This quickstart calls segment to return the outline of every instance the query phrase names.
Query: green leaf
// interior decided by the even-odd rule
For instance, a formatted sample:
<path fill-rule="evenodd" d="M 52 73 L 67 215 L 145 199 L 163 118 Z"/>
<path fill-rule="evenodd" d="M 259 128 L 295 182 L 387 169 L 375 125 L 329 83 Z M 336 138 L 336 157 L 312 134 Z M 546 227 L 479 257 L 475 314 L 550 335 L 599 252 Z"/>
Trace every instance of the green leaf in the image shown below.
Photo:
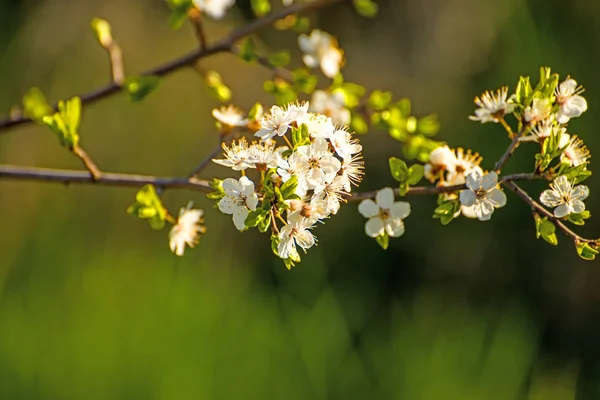
<path fill-rule="evenodd" d="M 378 9 L 378 4 L 371 0 L 353 0 L 354 7 L 358 13 L 362 16 L 371 18 L 377 15 Z"/>
<path fill-rule="evenodd" d="M 589 210 L 586 210 L 580 213 L 568 215 L 567 220 L 568 221 L 574 224 L 579 226 L 583 226 L 585 224 L 585 220 L 590 218 L 591 214 Z"/>
<path fill-rule="evenodd" d="M 137 102 L 142 100 L 156 89 L 160 81 L 159 77 L 151 75 L 147 76 L 130 77 L 125 79 L 124 86 L 125 89 L 129 95 L 132 102 Z"/>
<path fill-rule="evenodd" d="M 263 113 L 263 107 L 261 103 L 257 102 L 253 106 L 249 112 L 248 117 L 251 120 L 257 120 Z"/>
<path fill-rule="evenodd" d="M 516 90 L 516 96 L 515 100 L 517 104 L 521 105 L 524 107 L 528 106 L 531 101 L 533 90 L 531 86 L 530 79 L 529 77 L 525 77 L 521 76 L 517 85 Z"/>
<path fill-rule="evenodd" d="M 164 228 L 167 212 L 153 185 L 148 184 L 142 187 L 136 194 L 136 203 L 132 204 L 127 210 L 128 214 L 141 219 L 148 219 L 150 226 L 154 229 L 158 230 Z"/>
<path fill-rule="evenodd" d="M 307 124 L 302 124 L 297 128 L 292 128 L 291 133 L 292 131 L 292 144 L 294 145 L 294 149 L 296 149 L 300 146 L 306 145 L 310 144 L 310 138 Z"/>
<path fill-rule="evenodd" d="M 428 136 L 434 136 L 439 132 L 440 128 L 440 124 L 438 118 L 436 114 L 430 114 L 430 115 L 420 118 L 417 123 L 416 131 L 421 134 Z"/>
<path fill-rule="evenodd" d="M 594 260 L 597 254 L 599 254 L 598 247 L 599 246 L 592 245 L 589 243 L 576 243 L 576 249 L 578 254 L 582 259 L 587 260 Z"/>
<path fill-rule="evenodd" d="M 419 164 L 413 164 L 408 170 L 408 175 L 407 183 L 410 185 L 414 185 L 416 184 L 423 178 L 424 174 L 424 166 L 423 166 Z"/>
<path fill-rule="evenodd" d="M 297 101 L 298 96 L 293 86 L 288 83 L 288 82 L 281 79 L 276 79 L 272 81 L 266 81 L 263 86 L 265 91 L 270 94 L 274 95 L 276 103 L 281 106 Z"/>
<path fill-rule="evenodd" d="M 551 244 L 556 246 L 558 243 L 557 237 L 555 233 L 556 228 L 553 222 L 549 221 L 547 217 L 541 217 L 537 214 L 534 215 L 536 226 L 536 237 L 544 239 L 547 242 Z"/>
<path fill-rule="evenodd" d="M 377 243 L 380 245 L 383 250 L 385 250 L 388 248 L 389 244 L 389 237 L 387 233 L 383 233 L 383 234 L 375 238 Z"/>
<path fill-rule="evenodd" d="M 409 172 L 406 163 L 402 160 L 392 156 L 389 160 L 390 171 L 392 175 L 395 180 L 401 183 L 406 183 L 409 176 Z"/>
<path fill-rule="evenodd" d="M 111 32 L 111 26 L 109 22 L 103 19 L 99 18 L 94 18 L 91 22 L 91 26 L 98 41 L 103 47 L 107 47 L 111 44 L 113 40 Z"/>
<path fill-rule="evenodd" d="M 254 13 L 257 17 L 261 17 L 265 15 L 271 11 L 271 4 L 269 0 L 251 0 L 251 6 Z"/>
<path fill-rule="evenodd" d="M 187 19 L 188 13 L 193 6 L 192 0 L 166 0 L 167 4 L 171 11 L 169 18 L 169 24 L 172 29 L 178 29 L 182 26 L 183 22 Z"/>
<path fill-rule="evenodd" d="M 439 195 L 437 200 L 438 206 L 434 211 L 433 218 L 440 219 L 441 225 L 446 225 L 450 223 L 454 219 L 456 214 L 459 212 L 461 205 L 457 199 L 446 199 L 443 195 Z"/>
<path fill-rule="evenodd" d="M 292 77 L 294 86 L 297 90 L 307 94 L 312 94 L 317 86 L 318 80 L 317 76 L 312 74 L 308 69 L 300 68 L 292 71 Z"/>
<path fill-rule="evenodd" d="M 264 213 L 266 214 L 264 218 L 259 221 L 257 226 L 259 231 L 262 233 L 265 233 L 268 229 L 271 223 L 271 218 L 269 212 Z"/>
<path fill-rule="evenodd" d="M 392 100 L 393 96 L 391 92 L 387 91 L 375 90 L 370 94 L 368 101 L 368 106 L 372 109 L 376 111 L 381 111 L 387 108 L 390 104 Z"/>
<path fill-rule="evenodd" d="M 245 221 L 245 225 L 248 227 L 254 227 L 258 225 L 262 220 L 266 218 L 266 214 L 268 214 L 261 208 L 260 208 L 253 211 L 250 211 Z"/>
<path fill-rule="evenodd" d="M 281 185 L 280 189 L 283 199 L 286 200 L 290 198 L 290 196 L 294 195 L 297 187 L 298 185 L 298 180 L 297 175 L 294 175 L 284 183 Z"/>
<path fill-rule="evenodd" d="M 42 122 L 50 127 L 50 128 L 57 136 L 61 144 L 69 148 L 73 148 L 78 144 L 79 138 L 78 132 L 81 116 L 82 103 L 80 97 L 74 97 L 66 102 L 63 101 L 59 101 L 58 106 L 58 111 L 52 115 L 47 115 L 42 118 Z"/>
<path fill-rule="evenodd" d="M 399 192 L 400 196 L 403 196 L 407 194 L 410 188 L 408 184 L 409 183 L 401 183 L 399 186 Z"/>
<path fill-rule="evenodd" d="M 357 134 L 365 134 L 369 131 L 368 130 L 369 127 L 367 122 L 363 117 L 363 116 L 357 113 L 352 113 L 351 116 L 350 126 L 350 130 Z"/>
<path fill-rule="evenodd" d="M 283 67 L 287 66 L 290 62 L 291 56 L 290 57 L 290 52 L 287 50 L 284 50 L 271 54 L 267 56 L 267 59 L 270 65 L 274 67 Z"/>
<path fill-rule="evenodd" d="M 252 62 L 257 60 L 258 58 L 256 51 L 256 46 L 253 37 L 248 37 L 242 41 L 238 54 L 241 59 L 247 62 Z"/>
<path fill-rule="evenodd" d="M 29 118 L 39 123 L 41 123 L 44 116 L 52 115 L 53 111 L 52 108 L 48 103 L 46 97 L 40 89 L 36 87 L 32 87 L 23 97 L 23 105 L 24 115 Z"/>
<path fill-rule="evenodd" d="M 223 83 L 221 75 L 217 71 L 211 70 L 205 74 L 204 79 L 207 86 L 209 88 L 212 95 L 221 102 L 228 102 L 232 98 L 232 93 L 228 86 Z"/>
<path fill-rule="evenodd" d="M 224 181 L 214 178 L 213 179 L 210 183 L 209 181 L 209 186 L 215 190 L 215 191 L 212 192 L 207 194 L 207 197 L 210 199 L 218 200 L 222 198 L 225 194 L 222 186 L 222 182 Z"/>

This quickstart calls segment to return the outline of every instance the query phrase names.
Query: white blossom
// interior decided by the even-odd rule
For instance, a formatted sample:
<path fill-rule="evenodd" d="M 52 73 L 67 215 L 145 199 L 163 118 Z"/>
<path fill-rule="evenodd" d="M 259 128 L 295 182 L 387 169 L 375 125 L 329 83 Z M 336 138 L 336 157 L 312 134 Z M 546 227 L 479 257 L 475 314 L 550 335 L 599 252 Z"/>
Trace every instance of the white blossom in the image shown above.
<path fill-rule="evenodd" d="M 585 145 L 583 141 L 575 135 L 571 136 L 567 134 L 563 134 L 559 143 L 559 147 L 566 147 L 560 157 L 561 162 L 563 162 L 575 167 L 581 165 L 586 164 L 590 158 L 590 154 L 589 150 Z"/>
<path fill-rule="evenodd" d="M 194 4 L 201 12 L 205 13 L 214 19 L 219 19 L 223 18 L 227 10 L 235 4 L 235 0 L 192 0 Z"/>
<path fill-rule="evenodd" d="M 252 164 L 252 166 L 258 169 L 265 170 L 271 168 L 277 168 L 279 164 L 280 154 L 276 147 L 275 141 L 266 141 L 268 142 L 254 143 L 249 147 L 248 153 L 249 157 L 248 162 Z"/>
<path fill-rule="evenodd" d="M 557 119 L 558 123 L 563 124 L 567 123 L 571 118 L 578 117 L 587 110 L 587 101 L 580 95 L 584 90 L 581 86 L 577 87 L 577 83 L 574 79 L 567 78 L 566 80 L 558 85 L 555 91 L 556 99 L 556 104 L 559 105 L 559 109 L 557 113 Z"/>
<path fill-rule="evenodd" d="M 558 218 L 562 218 L 573 213 L 582 213 L 585 209 L 585 205 L 583 201 L 588 197 L 589 193 L 588 187 L 584 185 L 579 185 L 575 186 L 563 175 L 555 179 L 550 185 L 551 189 L 544 191 L 540 196 L 540 201 L 545 205 L 549 207 L 556 207 L 554 210 L 554 215 Z"/>
<path fill-rule="evenodd" d="M 369 199 L 363 200 L 358 207 L 358 211 L 368 220 L 365 225 L 365 231 L 367 235 L 374 238 L 386 233 L 392 237 L 400 237 L 405 231 L 403 221 L 410 213 L 411 209 L 409 203 L 400 201 L 394 203 L 394 191 L 390 188 L 385 188 L 376 193 L 375 201 Z"/>
<path fill-rule="evenodd" d="M 482 221 L 489 220 L 495 208 L 503 207 L 506 203 L 506 196 L 503 191 L 497 188 L 498 179 L 497 174 L 493 172 L 483 175 L 478 171 L 474 171 L 466 177 L 467 190 L 462 190 L 460 194 L 460 200 L 462 204 L 467 207 L 473 207 L 473 211 L 477 218 Z"/>
<path fill-rule="evenodd" d="M 287 224 L 280 229 L 279 237 L 280 241 L 278 245 L 278 254 L 283 259 L 291 258 L 296 259 L 298 258 L 298 254 L 296 246 L 300 246 L 305 251 L 316 243 L 315 237 L 310 231 L 313 224 L 311 220 L 302 216 L 300 210 L 290 214 L 287 219 Z"/>
<path fill-rule="evenodd" d="M 352 185 L 357 186 L 362 180 L 364 165 L 364 163 L 361 155 L 356 154 L 354 155 L 343 159 L 341 168 L 337 175 L 342 183 L 344 190 L 349 193 Z"/>
<path fill-rule="evenodd" d="M 212 161 L 216 163 L 234 169 L 232 170 L 241 171 L 255 166 L 250 159 L 250 156 L 248 144 L 245 138 L 241 138 L 237 143 L 234 140 L 229 148 L 224 142 L 222 145 L 225 157 L 225 159 L 213 159 Z"/>
<path fill-rule="evenodd" d="M 350 110 L 346 106 L 345 95 L 340 91 L 329 92 L 322 90 L 317 90 L 313 92 L 310 104 L 310 111 L 325 115 L 331 118 L 334 124 L 339 125 L 346 125 L 350 124 L 351 118 Z"/>
<path fill-rule="evenodd" d="M 238 108 L 233 105 L 223 106 L 218 109 L 213 109 L 212 114 L 215 119 L 222 124 L 229 127 L 244 127 L 248 125 L 249 121 Z"/>
<path fill-rule="evenodd" d="M 315 29 L 309 35 L 301 34 L 298 38 L 298 44 L 303 53 L 303 60 L 306 65 L 311 68 L 319 66 L 326 77 L 333 78 L 339 73 L 343 60 L 343 54 L 336 41 L 330 34 L 320 30 Z"/>
<path fill-rule="evenodd" d="M 177 222 L 171 229 L 169 233 L 169 246 L 172 252 L 179 256 L 184 255 L 185 245 L 187 245 L 192 249 L 198 242 L 200 233 L 204 232 L 204 229 L 201 224 L 202 222 L 203 210 L 197 209 L 192 209 L 192 203 L 190 202 L 185 208 L 181 208 Z"/>
<path fill-rule="evenodd" d="M 327 183 L 321 187 L 315 188 L 313 196 L 313 200 L 321 200 L 326 202 L 328 212 L 335 215 L 339 210 L 341 205 L 341 201 L 343 201 L 343 196 L 349 194 L 349 190 L 346 190 L 346 183 L 342 176 L 338 174 L 332 181 Z"/>
<path fill-rule="evenodd" d="M 302 118 L 297 120 L 298 125 L 304 124 L 307 126 L 310 137 L 315 138 L 321 138 L 330 139 L 333 134 L 335 130 L 335 126 L 331 118 L 321 114 L 308 113 Z"/>
<path fill-rule="evenodd" d="M 550 100 L 546 98 L 542 99 L 538 98 L 534 98 L 531 105 L 525 108 L 523 113 L 523 117 L 526 122 L 530 122 L 531 124 L 535 124 L 543 120 L 548 118 L 550 116 L 551 108 Z"/>
<path fill-rule="evenodd" d="M 454 151 L 456 152 L 453 168 L 449 169 L 446 179 L 446 183 L 449 185 L 455 185 L 464 184 L 466 181 L 466 176 L 477 170 L 480 174 L 484 174 L 482 170 L 479 166 L 482 160 L 478 153 L 472 153 L 470 149 L 466 151 L 462 148 L 458 148 Z"/>
<path fill-rule="evenodd" d="M 236 228 L 241 231 L 245 228 L 245 222 L 250 210 L 253 211 L 256 209 L 258 202 L 258 196 L 254 191 L 254 184 L 248 177 L 244 176 L 238 180 L 231 178 L 226 178 L 222 184 L 225 195 L 218 203 L 219 210 L 226 214 L 233 216 L 233 221 Z"/>
<path fill-rule="evenodd" d="M 291 112 L 278 106 L 273 106 L 268 113 L 263 114 L 259 121 L 261 128 L 254 135 L 265 141 L 274 137 L 275 136 L 282 136 L 287 132 L 290 127 L 290 124 L 295 120 L 296 114 L 296 108 Z"/>
<path fill-rule="evenodd" d="M 294 159 L 294 163 L 297 169 L 305 173 L 305 178 L 308 185 L 308 189 L 314 189 L 319 187 L 332 180 L 341 168 L 341 163 L 329 150 L 329 144 L 324 138 L 317 138 L 309 145 L 301 146 L 297 148 L 295 152 L 290 156 L 290 160 Z"/>
<path fill-rule="evenodd" d="M 343 159 L 349 158 L 358 153 L 362 151 L 362 146 L 358 144 L 358 140 L 352 137 L 351 133 L 344 129 L 336 129 L 330 137 L 330 141 L 336 152 L 339 156 Z"/>
<path fill-rule="evenodd" d="M 433 182 L 441 177 L 444 171 L 450 171 L 454 170 L 456 161 L 455 153 L 446 145 L 440 146 L 431 151 L 429 157 L 429 161 L 424 167 L 424 176 L 431 182 Z"/>
<path fill-rule="evenodd" d="M 511 104 L 508 98 L 508 87 L 503 87 L 494 94 L 492 91 L 487 91 L 480 96 L 475 98 L 474 101 L 479 108 L 475 110 L 475 116 L 469 116 L 469 119 L 483 123 L 490 122 L 499 122 L 504 116 L 513 112 L 514 108 L 514 104 Z"/>

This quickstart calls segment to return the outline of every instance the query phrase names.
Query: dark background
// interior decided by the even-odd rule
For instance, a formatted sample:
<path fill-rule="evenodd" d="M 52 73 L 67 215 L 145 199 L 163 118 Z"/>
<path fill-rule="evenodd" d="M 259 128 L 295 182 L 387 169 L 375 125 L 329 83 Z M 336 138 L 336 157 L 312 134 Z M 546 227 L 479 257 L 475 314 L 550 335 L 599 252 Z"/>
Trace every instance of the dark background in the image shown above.
<path fill-rule="evenodd" d="M 320 242 L 292 272 L 270 254 L 268 237 L 252 231 L 239 235 L 228 217 L 220 214 L 202 194 L 169 190 L 163 198 L 173 213 L 190 199 L 206 210 L 207 234 L 200 245 L 179 259 L 168 251 L 167 230 L 156 232 L 124 213 L 136 194 L 133 189 L 1 181 L 0 186 L 0 399 L 109 399 L 352 398 L 548 400 L 600 399 L 599 263 L 580 261 L 570 240 L 560 235 L 558 248 L 535 238 L 534 224 L 527 206 L 509 192 L 507 207 L 497 211 L 489 223 L 460 219 L 444 227 L 431 218 L 435 198 L 413 198 L 405 234 L 384 251 L 363 233 L 364 219 L 350 203 L 316 232 Z M 313 17 L 314 24 L 337 36 L 347 56 L 345 79 L 412 99 L 416 115 L 437 112 L 443 126 L 438 138 L 480 152 L 488 170 L 509 145 L 500 126 L 469 121 L 475 95 L 508 84 L 513 90 L 520 74 L 537 79 L 539 66 L 549 65 L 563 77 L 570 75 L 586 88 L 589 111 L 569 124 L 569 132 L 580 134 L 594 154 L 600 143 L 598 138 L 600 3 L 592 1 L 380 0 L 380 14 L 374 19 L 359 18 L 350 5 L 337 5 Z M 190 50 L 196 45 L 190 26 L 172 32 L 167 23 L 168 9 L 162 0 L 4 1 L 0 1 L 0 108 L 5 116 L 31 86 L 39 86 L 53 102 L 106 84 L 109 70 L 105 53 L 96 43 L 88 23 L 94 16 L 108 19 L 124 52 L 126 73 L 135 74 Z M 159 89 L 140 104 L 131 104 L 124 94 L 85 108 L 80 142 L 104 170 L 163 175 L 184 175 L 211 151 L 218 135 L 209 111 L 217 105 L 194 70 L 184 70 L 161 81 Z M 48 128 L 29 125 L 0 135 L 0 163 L 60 168 L 80 168 L 79 161 L 59 146 Z M 247 110 L 255 101 L 273 102 L 261 87 L 269 72 L 224 54 L 203 61 L 202 66 L 219 70 L 234 93 L 234 102 Z M 400 144 L 378 130 L 362 136 L 367 172 L 361 191 L 394 184 L 387 170 L 387 157 L 401 154 Z M 248 3 L 240 0 L 225 22 L 206 23 L 209 38 L 219 38 L 248 17 Z M 272 49 L 292 48 L 294 67 L 301 64 L 294 33 L 266 30 L 260 36 Z M 502 172 L 530 172 L 535 148 L 523 146 Z M 597 176 L 586 181 L 592 192 L 586 203 L 594 216 L 598 210 Z M 203 177 L 227 177 L 227 169 L 212 165 Z M 597 237 L 600 226 L 594 218 L 580 233 Z M 544 185 L 524 184 L 536 198 Z"/>

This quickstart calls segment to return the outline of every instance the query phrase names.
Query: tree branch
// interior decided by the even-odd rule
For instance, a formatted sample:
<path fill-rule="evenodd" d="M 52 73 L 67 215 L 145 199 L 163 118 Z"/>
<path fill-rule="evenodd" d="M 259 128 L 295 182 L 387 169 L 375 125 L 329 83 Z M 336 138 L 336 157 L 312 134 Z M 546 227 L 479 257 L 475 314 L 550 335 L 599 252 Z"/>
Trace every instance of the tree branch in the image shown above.
<path fill-rule="evenodd" d="M 445 193 L 451 193 L 466 189 L 467 188 L 465 184 L 460 185 L 446 186 L 433 186 L 429 187 L 423 186 L 411 186 L 405 196 L 414 195 L 435 195 Z M 549 176 L 531 173 L 521 173 L 517 174 L 507 175 L 499 179 L 499 183 L 507 182 L 536 180 L 540 179 L 549 180 Z M 346 199 L 349 201 L 359 201 L 375 197 L 378 191 L 373 191 L 369 192 L 361 192 L 353 194 Z M 397 187 L 394 191 L 396 196 L 400 196 L 399 190 Z"/>
<path fill-rule="evenodd" d="M 502 184 L 519 196 L 523 201 L 531 207 L 532 211 L 546 217 L 553 222 L 555 226 L 576 243 L 589 243 L 597 245 L 600 241 L 599 239 L 587 239 L 580 236 L 574 232 L 560 219 L 555 217 L 554 214 L 549 211 L 532 198 L 521 188 L 513 181 L 504 181 Z"/>
<path fill-rule="evenodd" d="M 269 14 L 233 31 L 228 35 L 222 39 L 212 44 L 207 44 L 204 48 L 200 48 L 176 58 L 166 63 L 141 73 L 142 76 L 165 76 L 185 67 L 193 65 L 197 60 L 211 56 L 218 53 L 229 52 L 237 41 L 258 31 L 291 14 L 307 12 L 311 10 L 317 9 L 348 0 L 315 0 L 310 2 L 296 3 L 277 12 Z M 83 94 L 79 95 L 84 105 L 106 98 L 122 91 L 122 85 L 112 82 L 105 86 Z M 11 117 L 0 121 L 0 134 L 9 132 L 9 128 L 15 127 L 33 122 L 30 118 L 20 115 L 19 116 Z M 56 104 L 53 109 L 56 111 Z"/>
<path fill-rule="evenodd" d="M 142 175 L 111 173 L 103 173 L 97 178 L 87 171 L 54 169 L 5 165 L 0 165 L 0 179 L 28 180 L 61 183 L 68 185 L 73 184 L 92 184 L 108 186 L 127 187 L 139 187 L 146 184 L 151 184 L 163 189 L 170 188 L 187 189 L 196 191 L 207 192 L 211 190 L 208 181 L 193 178 L 183 177 L 161 177 Z"/>

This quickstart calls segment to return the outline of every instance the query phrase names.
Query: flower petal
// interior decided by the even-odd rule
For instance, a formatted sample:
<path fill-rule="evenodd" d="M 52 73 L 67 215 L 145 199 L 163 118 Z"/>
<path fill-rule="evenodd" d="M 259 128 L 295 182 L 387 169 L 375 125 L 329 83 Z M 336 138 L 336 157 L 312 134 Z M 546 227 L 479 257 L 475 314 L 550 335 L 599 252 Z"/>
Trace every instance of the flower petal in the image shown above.
<path fill-rule="evenodd" d="M 305 231 L 298 232 L 295 236 L 296 244 L 305 250 L 309 248 L 315 244 L 315 238 L 313 234 L 309 231 L 307 230 L 303 230 Z"/>
<path fill-rule="evenodd" d="M 369 199 L 366 199 L 361 202 L 358 207 L 358 212 L 366 218 L 370 218 L 374 217 L 378 215 L 380 211 L 380 209 L 373 200 Z"/>
<path fill-rule="evenodd" d="M 540 200 L 545 206 L 550 207 L 556 207 L 562 204 L 562 200 L 560 196 L 556 191 L 548 189 L 543 192 L 540 196 Z"/>
<path fill-rule="evenodd" d="M 386 219 L 385 224 L 386 231 L 390 237 L 398 237 L 402 235 L 405 231 L 404 225 L 402 220 L 398 218 L 390 218 Z"/>
<path fill-rule="evenodd" d="M 234 212 L 233 217 L 233 221 L 236 228 L 241 231 L 242 230 L 246 227 L 245 225 L 245 221 L 249 213 L 248 209 L 245 207 L 238 207 L 238 209 Z"/>
<path fill-rule="evenodd" d="M 227 195 L 236 197 L 240 192 L 242 188 L 242 186 L 238 180 L 231 178 L 227 178 L 223 181 L 222 186 L 224 191 Z"/>
<path fill-rule="evenodd" d="M 474 191 L 470 190 L 462 190 L 460 193 L 460 200 L 461 204 L 466 206 L 468 207 L 473 206 L 476 202 L 476 195 Z"/>
<path fill-rule="evenodd" d="M 498 208 L 503 207 L 506 203 L 507 199 L 505 194 L 502 190 L 495 188 L 494 188 L 487 193 L 486 198 L 492 202 L 493 204 L 494 202 L 494 207 Z"/>
<path fill-rule="evenodd" d="M 482 177 L 481 184 L 482 189 L 488 191 L 495 187 L 497 185 L 498 179 L 496 172 L 492 171 Z"/>
<path fill-rule="evenodd" d="M 572 199 L 576 200 L 580 200 L 582 201 L 586 199 L 588 197 L 589 193 L 589 189 L 587 186 L 583 185 L 579 185 L 574 188 L 572 195 Z"/>
<path fill-rule="evenodd" d="M 384 231 L 384 224 L 381 218 L 375 217 L 371 218 L 366 222 L 365 227 L 365 231 L 368 236 L 372 237 L 376 237 L 381 235 Z"/>
<path fill-rule="evenodd" d="M 568 215 L 572 212 L 572 208 L 568 204 L 564 203 L 558 206 L 554 211 L 554 213 L 555 217 L 560 218 L 564 217 Z"/>
<path fill-rule="evenodd" d="M 404 219 L 410 215 L 411 209 L 410 203 L 406 202 L 399 201 L 394 203 L 393 204 L 390 209 L 390 211 L 391 217 L 399 219 Z M 390 236 L 392 236 L 391 233 Z"/>
<path fill-rule="evenodd" d="M 584 209 L 586 208 L 584 202 L 580 200 L 573 200 L 571 204 L 573 212 L 574 213 L 580 213 L 586 210 Z"/>
<path fill-rule="evenodd" d="M 482 178 L 481 172 L 477 170 L 474 170 L 473 172 L 466 177 L 466 184 L 468 188 L 474 191 L 476 191 L 480 189 L 481 188 Z"/>
<path fill-rule="evenodd" d="M 249 209 L 253 211 L 257 209 L 256 208 L 258 204 L 258 196 L 257 194 L 253 192 L 250 196 L 246 198 L 246 205 Z"/>
<path fill-rule="evenodd" d="M 219 210 L 224 213 L 229 215 L 234 213 L 239 207 L 234 198 L 229 196 L 225 196 L 219 201 L 218 206 Z"/>
<path fill-rule="evenodd" d="M 394 193 L 392 189 L 388 187 L 389 188 L 384 188 L 378 191 L 376 195 L 376 202 L 378 206 L 384 209 L 389 209 L 392 205 L 394 202 Z"/>

